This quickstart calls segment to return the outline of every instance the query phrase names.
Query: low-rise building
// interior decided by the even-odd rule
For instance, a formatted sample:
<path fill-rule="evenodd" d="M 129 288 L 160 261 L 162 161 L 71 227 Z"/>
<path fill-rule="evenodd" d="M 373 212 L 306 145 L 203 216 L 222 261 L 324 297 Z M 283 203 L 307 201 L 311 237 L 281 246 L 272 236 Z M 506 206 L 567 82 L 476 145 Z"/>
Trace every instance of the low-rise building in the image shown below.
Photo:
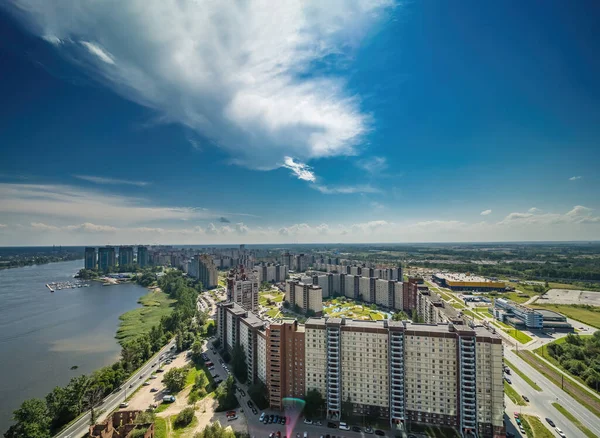
<path fill-rule="evenodd" d="M 465 274 L 449 273 L 437 273 L 432 275 L 432 279 L 439 285 L 450 289 L 454 291 L 478 291 L 482 292 L 493 291 L 504 291 L 506 288 L 506 283 L 502 281 L 487 279 L 483 277 Z"/>
<path fill-rule="evenodd" d="M 134 410 L 130 411 L 117 411 L 110 415 L 107 419 L 100 423 L 89 427 L 89 438 L 128 438 L 137 430 L 145 431 L 142 438 L 154 438 L 155 434 L 154 427 L 154 423 L 135 423 L 135 418 L 143 411 Z"/>

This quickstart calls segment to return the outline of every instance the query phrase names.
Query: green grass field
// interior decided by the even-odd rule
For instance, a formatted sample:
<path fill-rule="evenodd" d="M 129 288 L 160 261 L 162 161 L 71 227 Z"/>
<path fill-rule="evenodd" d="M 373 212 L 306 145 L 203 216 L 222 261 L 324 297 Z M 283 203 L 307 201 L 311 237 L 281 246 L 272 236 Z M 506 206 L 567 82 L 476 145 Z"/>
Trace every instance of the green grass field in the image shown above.
<path fill-rule="evenodd" d="M 155 420 L 155 438 L 167 438 L 167 430 L 166 421 L 165 419 L 160 417 L 156 417 Z"/>
<path fill-rule="evenodd" d="M 504 362 L 506 365 L 510 367 L 511 371 L 515 372 L 517 374 L 524 380 L 534 389 L 537 391 L 542 391 L 541 387 L 540 387 L 529 377 L 515 366 L 508 360 L 504 357 Z"/>
<path fill-rule="evenodd" d="M 580 422 L 580 420 L 558 403 L 552 403 L 552 407 L 553 406 L 570 421 L 578 428 L 589 438 L 598 438 L 598 436 L 592 432 Z"/>
<path fill-rule="evenodd" d="M 267 315 L 272 318 L 275 318 L 280 311 L 276 308 L 274 308 L 267 311 L 266 314 Z"/>
<path fill-rule="evenodd" d="M 538 417 L 524 414 L 520 416 L 524 428 L 526 432 L 527 437 L 540 438 L 554 438 L 554 434 L 542 423 Z"/>
<path fill-rule="evenodd" d="M 525 344 L 533 340 L 532 339 L 531 337 L 525 333 L 519 330 L 513 328 L 511 329 L 505 329 L 504 331 L 519 342 L 523 344 Z"/>
<path fill-rule="evenodd" d="M 484 313 L 486 316 L 491 314 L 489 312 L 489 307 L 476 307 L 472 309 L 472 310 L 478 313 Z"/>
<path fill-rule="evenodd" d="M 580 307 L 576 305 L 539 304 L 537 303 L 531 307 L 553 310 L 563 314 L 568 317 L 596 328 L 600 328 L 600 307 L 593 310 Z"/>
<path fill-rule="evenodd" d="M 473 318 L 476 319 L 481 320 L 482 318 L 481 316 L 476 313 L 471 311 L 472 310 L 463 309 L 462 312 L 463 314 Z"/>
<path fill-rule="evenodd" d="M 121 344 L 144 333 L 148 333 L 152 326 L 159 324 L 162 317 L 170 314 L 174 308 L 172 306 L 175 300 L 169 298 L 167 294 L 160 291 L 152 291 L 141 297 L 138 301 L 143 307 L 134 309 L 120 316 L 121 321 L 118 328 L 116 337 Z"/>
<path fill-rule="evenodd" d="M 505 381 L 504 384 L 504 391 L 505 393 L 513 402 L 514 403 L 519 406 L 527 406 L 526 402 L 522 399 L 521 395 L 519 395 L 513 387 Z"/>

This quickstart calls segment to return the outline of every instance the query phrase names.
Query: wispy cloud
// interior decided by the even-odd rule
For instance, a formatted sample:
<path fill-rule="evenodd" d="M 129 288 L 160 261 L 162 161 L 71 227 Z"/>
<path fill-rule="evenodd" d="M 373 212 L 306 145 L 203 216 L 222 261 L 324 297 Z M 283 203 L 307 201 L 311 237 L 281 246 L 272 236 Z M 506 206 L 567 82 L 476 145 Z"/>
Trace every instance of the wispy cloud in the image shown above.
<path fill-rule="evenodd" d="M 310 186 L 320 192 L 324 194 L 345 194 L 368 193 L 379 193 L 381 189 L 368 185 L 344 186 L 329 186 L 314 184 Z"/>
<path fill-rule="evenodd" d="M 294 159 L 290 157 L 285 157 L 283 166 L 280 166 L 291 170 L 292 172 L 298 179 L 311 182 L 316 182 L 316 176 L 310 167 L 306 164 L 300 162 L 294 161 Z"/>
<path fill-rule="evenodd" d="M 541 209 L 534 207 L 533 207 L 528 210 L 529 213 L 541 213 L 542 211 Z"/>
<path fill-rule="evenodd" d="M 44 0 L 13 0 L 8 7 L 25 20 L 32 32 L 42 36 L 59 50 L 123 97 L 153 109 L 167 120 L 190 128 L 231 154 L 236 163 L 252 168 L 273 169 L 287 157 L 295 157 L 304 162 L 313 158 L 356 154 L 355 148 L 371 127 L 371 116 L 361 109 L 360 98 L 346 87 L 345 70 L 362 39 L 384 23 L 397 3 L 392 0 L 349 0 L 336 2 L 283 0 L 270 2 L 251 0 L 242 2 L 138 0 L 120 2 L 116 13 L 114 2 L 71 0 L 56 2 Z M 305 74 L 315 63 L 323 59 L 346 62 L 332 62 L 331 74 Z M 77 46 L 84 47 L 99 63 L 82 63 Z"/>
<path fill-rule="evenodd" d="M 146 186 L 150 184 L 149 182 L 141 181 L 126 180 L 113 178 L 93 176 L 89 175 L 73 175 L 73 177 L 90 182 L 98 184 L 117 185 L 132 185 L 142 187 Z"/>
<path fill-rule="evenodd" d="M 37 222 L 33 222 L 29 225 L 35 230 L 48 231 L 60 231 L 75 232 L 94 233 L 111 232 L 115 232 L 119 229 L 113 226 L 103 225 L 98 225 L 91 223 L 87 222 L 82 224 L 74 225 L 60 226 L 50 225 L 43 223 Z"/>
<path fill-rule="evenodd" d="M 489 209 L 482 211 L 479 215 L 486 216 L 492 213 L 492 210 L 490 209 Z"/>
<path fill-rule="evenodd" d="M 116 64 L 113 57 L 103 49 L 96 44 L 89 42 L 85 41 L 81 41 L 81 43 L 90 53 L 98 58 L 105 63 L 112 65 Z"/>
<path fill-rule="evenodd" d="M 385 157 L 374 156 L 365 159 L 359 160 L 357 163 L 358 166 L 363 169 L 372 174 L 380 174 L 385 171 L 388 167 L 387 161 Z"/>
<path fill-rule="evenodd" d="M 581 176 L 573 176 L 569 178 L 569 181 L 574 181 L 578 180 L 582 178 Z"/>
<path fill-rule="evenodd" d="M 593 216 L 593 209 L 584 206 L 576 205 L 568 212 L 563 214 L 559 213 L 543 213 L 539 210 L 533 212 L 531 208 L 528 213 L 514 212 L 506 216 L 498 225 L 513 225 L 528 226 L 533 225 L 537 226 L 546 225 L 553 225 L 566 224 L 570 225 L 579 224 L 600 224 L 600 216 Z"/>
<path fill-rule="evenodd" d="M 198 141 L 191 138 L 187 138 L 188 142 L 191 144 L 193 148 L 199 151 L 200 151 L 203 149 Z"/>

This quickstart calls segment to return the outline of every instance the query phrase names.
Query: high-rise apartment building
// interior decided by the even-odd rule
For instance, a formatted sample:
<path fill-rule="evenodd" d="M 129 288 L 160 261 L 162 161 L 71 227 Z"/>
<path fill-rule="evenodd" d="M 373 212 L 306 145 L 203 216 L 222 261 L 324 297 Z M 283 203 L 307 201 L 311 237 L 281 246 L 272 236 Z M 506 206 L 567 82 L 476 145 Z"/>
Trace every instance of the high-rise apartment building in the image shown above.
<path fill-rule="evenodd" d="M 105 272 L 116 265 L 115 248 L 113 247 L 107 246 L 98 248 L 98 269 L 103 272 Z"/>
<path fill-rule="evenodd" d="M 283 399 L 288 397 L 299 398 L 305 396 L 305 371 L 304 367 L 305 353 L 305 340 L 304 325 L 299 325 L 295 319 L 287 319 L 269 324 L 266 330 L 266 383 L 271 409 L 283 409 Z"/>
<path fill-rule="evenodd" d="M 264 370 L 265 364 L 266 356 L 259 357 L 258 352 L 262 354 L 265 350 L 259 348 L 261 343 L 258 338 L 263 338 L 262 345 L 264 349 L 264 343 L 266 322 L 260 319 L 253 313 L 232 302 L 217 303 L 217 337 L 219 338 L 224 349 L 231 351 L 236 344 L 240 344 L 246 356 L 247 374 L 248 382 L 255 383 L 262 367 Z"/>
<path fill-rule="evenodd" d="M 350 321 L 338 318 L 309 318 L 305 325 L 305 390 L 317 389 L 326 400 L 326 414 L 329 419 L 339 420 L 350 414 L 389 420 L 392 428 L 403 429 L 407 421 L 456 427 L 465 436 L 474 432 L 480 437 L 504 436 L 503 367 L 501 339 L 480 327 L 472 328 L 450 324 L 416 324 L 392 321 Z M 342 412 L 342 406 L 351 406 L 352 412 Z"/>
<path fill-rule="evenodd" d="M 96 248 L 94 247 L 87 247 L 85 248 L 84 257 L 84 268 L 90 270 L 96 269 L 97 265 L 97 261 Z"/>
<path fill-rule="evenodd" d="M 314 284 L 300 282 L 299 280 L 286 280 L 286 287 L 285 300 L 292 306 L 297 305 L 305 314 L 310 310 L 317 316 L 322 314 L 323 309 L 322 302 L 323 296 L 321 287 Z"/>
<path fill-rule="evenodd" d="M 236 303 L 247 310 L 254 311 L 258 311 L 259 286 L 258 273 L 255 271 L 247 270 L 243 267 L 238 268 L 230 271 L 227 278 L 227 292 L 228 300 Z"/>
<path fill-rule="evenodd" d="M 267 263 L 259 263 L 254 266 L 254 270 L 256 270 L 258 274 L 259 279 L 259 283 L 267 282 L 272 283 L 277 283 L 285 281 L 285 280 L 288 275 L 288 266 L 279 264 Z"/>
<path fill-rule="evenodd" d="M 204 288 L 209 289 L 215 288 L 218 284 L 218 272 L 212 257 L 208 255 L 203 254 L 203 255 L 198 256 L 198 277 L 197 277 L 202 284 Z"/>
<path fill-rule="evenodd" d="M 133 265 L 134 259 L 134 254 L 133 247 L 129 246 L 120 246 L 119 248 L 118 261 L 120 267 L 129 266 Z"/>
<path fill-rule="evenodd" d="M 149 266 L 149 259 L 148 250 L 146 246 L 138 246 L 137 253 L 137 264 L 141 267 L 143 268 Z"/>

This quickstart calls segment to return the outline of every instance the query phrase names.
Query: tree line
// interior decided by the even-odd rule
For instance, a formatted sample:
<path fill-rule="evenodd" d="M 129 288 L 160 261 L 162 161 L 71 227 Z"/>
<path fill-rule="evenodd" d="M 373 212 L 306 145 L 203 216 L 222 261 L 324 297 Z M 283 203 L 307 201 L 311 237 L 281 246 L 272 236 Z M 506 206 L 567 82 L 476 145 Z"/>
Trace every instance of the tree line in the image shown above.
<path fill-rule="evenodd" d="M 551 357 L 558 361 L 563 368 L 573 375 L 581 378 L 587 386 L 598 391 L 600 388 L 600 331 L 596 331 L 591 337 L 581 337 L 577 335 L 568 334 L 564 343 L 552 343 L 547 346 L 546 350 Z"/>
<path fill-rule="evenodd" d="M 34 398 L 26 400 L 13 414 L 14 423 L 4 435 L 5 438 L 49 438 L 84 412 L 90 411 L 93 423 L 99 414 L 97 408 L 103 398 L 120 387 L 132 374 L 136 370 L 175 336 L 178 351 L 190 348 L 198 336 L 207 335 L 206 330 L 213 330 L 206 323 L 208 317 L 205 313 L 197 311 L 196 303 L 198 294 L 202 289 L 202 285 L 184 277 L 181 271 L 170 271 L 158 280 L 158 286 L 172 298 L 177 300 L 171 313 L 161 319 L 160 323 L 152 327 L 150 331 L 122 344 L 121 356 L 120 360 L 109 366 L 101 368 L 90 375 L 74 376 L 66 386 L 57 386 L 44 398 Z"/>

